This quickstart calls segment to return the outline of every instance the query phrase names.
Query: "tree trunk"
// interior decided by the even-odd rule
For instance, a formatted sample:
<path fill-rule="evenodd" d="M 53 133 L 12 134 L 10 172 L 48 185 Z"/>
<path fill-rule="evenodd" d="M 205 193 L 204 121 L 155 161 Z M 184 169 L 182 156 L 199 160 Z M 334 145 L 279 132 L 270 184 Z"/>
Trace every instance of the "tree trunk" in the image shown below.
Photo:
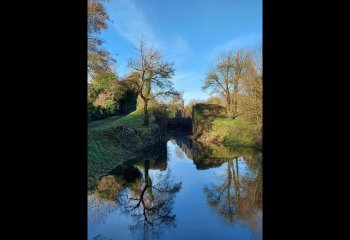
<path fill-rule="evenodd" d="M 238 113 L 237 112 L 237 102 L 235 99 L 234 104 L 234 110 L 233 114 L 234 118 L 236 117 Z"/>
<path fill-rule="evenodd" d="M 149 121 L 148 106 L 148 100 L 144 100 L 144 126 L 148 126 L 149 125 Z"/>
<path fill-rule="evenodd" d="M 229 94 L 231 93 L 226 93 L 227 97 L 226 95 L 227 108 L 226 106 L 227 116 L 231 118 L 232 116 L 231 101 L 230 95 Z"/>
<path fill-rule="evenodd" d="M 239 80 L 237 76 L 235 79 L 235 81 L 234 86 L 235 84 L 234 91 L 234 99 L 235 97 L 234 101 L 235 99 L 234 108 L 234 116 L 236 117 L 238 115 L 237 106 L 238 90 L 238 80 Z"/>
<path fill-rule="evenodd" d="M 236 158 L 236 175 L 237 187 L 236 189 L 238 200 L 240 199 L 240 186 L 239 179 L 238 164 L 238 158 Z"/>
<path fill-rule="evenodd" d="M 148 160 L 147 159 L 144 163 L 144 167 L 145 179 L 145 183 L 148 187 L 147 191 L 153 201 L 153 196 L 152 181 L 149 175 L 149 169 L 150 161 Z"/>

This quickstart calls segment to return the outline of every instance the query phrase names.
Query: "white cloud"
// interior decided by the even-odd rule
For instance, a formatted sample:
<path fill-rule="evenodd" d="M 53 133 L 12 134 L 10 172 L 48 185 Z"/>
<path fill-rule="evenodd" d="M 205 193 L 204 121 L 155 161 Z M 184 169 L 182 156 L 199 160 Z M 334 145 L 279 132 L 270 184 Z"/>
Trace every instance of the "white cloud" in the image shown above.
<path fill-rule="evenodd" d="M 134 46 L 138 46 L 142 36 L 145 38 L 146 43 L 162 51 L 165 57 L 169 58 L 174 61 L 179 65 L 185 62 L 191 52 L 191 49 L 187 41 L 182 37 L 178 35 L 174 35 L 168 39 L 165 39 L 155 34 L 155 32 L 147 21 L 143 13 L 132 0 L 112 0 L 109 4 L 108 11 L 112 21 L 112 25 L 117 32 Z"/>
<path fill-rule="evenodd" d="M 219 45 L 215 47 L 209 52 L 208 56 L 211 60 L 212 59 L 216 57 L 220 54 L 224 52 L 231 51 L 235 51 L 239 49 L 249 48 L 254 47 L 258 44 L 262 42 L 262 34 L 251 34 L 249 35 L 242 35 L 234 38 L 229 41 Z"/>
<path fill-rule="evenodd" d="M 184 92 L 184 99 L 186 104 L 192 99 L 206 99 L 209 95 L 202 91 L 201 88 L 203 74 L 193 70 L 187 71 L 180 70 L 187 67 L 187 61 L 192 53 L 192 50 L 187 40 L 181 36 L 175 33 L 174 35 L 168 37 L 164 37 L 157 34 L 147 20 L 141 9 L 137 6 L 133 0 L 112 0 L 108 3 L 108 12 L 112 21 L 112 26 L 117 32 L 121 36 L 134 46 L 138 46 L 142 35 L 144 35 L 147 44 L 161 50 L 164 56 L 175 63 L 175 75 L 173 78 L 173 82 L 176 89 Z M 123 74 L 127 73 L 126 62 L 124 68 Z"/>
<path fill-rule="evenodd" d="M 139 10 L 134 2 L 130 0 L 111 0 L 109 10 L 110 17 L 113 21 L 112 26 L 116 29 L 118 33 L 128 40 L 131 43 L 135 46 L 138 46 L 142 35 L 144 35 L 147 41 L 151 42 L 155 45 L 159 44 L 151 28 L 147 23 L 144 16 L 143 17 L 142 11 Z"/>

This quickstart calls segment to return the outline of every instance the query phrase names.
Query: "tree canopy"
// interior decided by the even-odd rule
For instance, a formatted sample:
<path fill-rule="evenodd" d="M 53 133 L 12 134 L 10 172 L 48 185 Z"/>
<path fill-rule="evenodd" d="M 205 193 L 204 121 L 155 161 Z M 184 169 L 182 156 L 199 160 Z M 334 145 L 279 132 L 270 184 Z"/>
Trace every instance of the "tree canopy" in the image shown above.
<path fill-rule="evenodd" d="M 141 40 L 139 48 L 137 47 L 138 57 L 129 61 L 129 66 L 131 73 L 128 78 L 128 80 L 142 99 L 144 103 L 144 125 L 149 125 L 148 102 L 150 100 L 161 97 L 175 96 L 180 95 L 175 89 L 171 80 L 175 70 L 173 66 L 173 62 L 165 60 L 160 51 L 152 48 L 147 48 L 143 40 Z"/>

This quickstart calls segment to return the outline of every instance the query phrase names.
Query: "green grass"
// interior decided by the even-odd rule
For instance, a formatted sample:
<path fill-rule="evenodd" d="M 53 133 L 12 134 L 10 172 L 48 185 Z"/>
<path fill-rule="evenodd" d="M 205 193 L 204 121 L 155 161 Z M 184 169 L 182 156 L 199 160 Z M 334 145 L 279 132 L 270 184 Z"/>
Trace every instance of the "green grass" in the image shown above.
<path fill-rule="evenodd" d="M 91 129 L 101 125 L 107 124 L 106 123 L 114 121 L 120 118 L 122 116 L 117 115 L 119 116 L 114 116 L 104 119 L 100 120 L 92 121 L 88 123 L 88 129 Z"/>
<path fill-rule="evenodd" d="M 88 129 L 88 186 L 90 187 L 94 185 L 100 176 L 101 176 L 125 161 L 136 157 L 142 149 L 156 142 L 159 138 L 160 133 L 158 125 L 154 124 L 154 119 L 150 116 L 150 123 L 147 127 L 142 125 L 143 121 L 143 114 L 142 110 L 136 110 L 128 115 L 112 121 L 107 121 L 93 128 Z M 135 130 L 137 131 L 130 130 L 130 128 Z"/>
<path fill-rule="evenodd" d="M 154 118 L 150 112 L 150 122 L 149 126 L 143 126 L 143 110 L 141 109 L 137 109 L 137 110 L 123 117 L 117 119 L 113 121 L 106 121 L 105 123 L 94 128 L 94 130 L 100 131 L 106 129 L 107 129 L 118 126 L 123 126 L 131 128 L 142 132 L 146 132 L 151 128 L 157 126 L 154 121 Z"/>
<path fill-rule="evenodd" d="M 241 156 L 250 155 L 256 150 L 252 148 L 233 146 L 234 147 L 229 147 L 219 146 L 210 144 L 205 147 L 211 148 L 210 149 L 210 153 L 211 153 L 210 157 L 224 159 L 231 159 L 236 158 Z"/>
<path fill-rule="evenodd" d="M 207 132 L 203 133 L 199 141 L 205 142 L 222 143 L 227 146 L 250 147 L 255 147 L 257 146 L 255 142 L 254 136 L 253 125 L 247 121 L 243 119 L 232 119 L 224 117 L 217 117 L 213 122 L 212 120 L 211 129 Z"/>

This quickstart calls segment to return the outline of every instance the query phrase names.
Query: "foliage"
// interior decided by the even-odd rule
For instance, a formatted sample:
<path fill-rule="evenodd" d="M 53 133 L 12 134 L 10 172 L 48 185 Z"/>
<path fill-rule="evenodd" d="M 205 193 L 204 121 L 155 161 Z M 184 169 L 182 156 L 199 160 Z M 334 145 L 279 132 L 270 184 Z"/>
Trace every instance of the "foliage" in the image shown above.
<path fill-rule="evenodd" d="M 88 120 L 94 120 L 101 119 L 118 114 L 126 114 L 131 112 L 136 109 L 136 101 L 137 93 L 128 85 L 126 81 L 122 80 L 118 80 L 116 74 L 107 71 L 96 76 L 88 85 Z"/>
<path fill-rule="evenodd" d="M 193 130 L 194 138 L 196 139 L 200 138 L 203 134 L 210 131 L 212 126 L 212 121 L 218 117 L 223 115 L 225 114 L 225 110 L 222 106 L 211 104 L 198 103 L 193 106 L 192 115 L 193 126 Z"/>
<path fill-rule="evenodd" d="M 120 114 L 127 114 L 135 110 L 136 110 L 137 102 L 137 92 L 130 88 L 124 88 L 123 91 L 124 89 L 122 96 L 119 100 L 119 106 L 118 110 Z"/>
<path fill-rule="evenodd" d="M 250 50 L 240 50 L 233 54 L 232 52 L 226 53 L 219 57 L 216 63 L 208 73 L 203 85 L 203 89 L 211 89 L 211 94 L 216 94 L 216 97 L 206 101 L 209 103 L 222 104 L 224 101 L 226 108 L 227 116 L 234 119 L 238 117 L 250 123 L 248 128 L 236 128 L 236 132 L 229 139 L 225 141 L 235 145 L 252 143 L 253 144 L 262 145 L 262 94 L 263 90 L 262 83 L 262 49 L 261 48 Z M 214 141 L 222 142 L 225 137 L 214 134 L 212 134 L 220 138 Z M 237 137 L 242 135 L 249 136 L 249 138 L 243 137 L 240 144 Z M 208 137 L 208 141 L 215 140 Z M 239 133 L 238 129 L 241 129 L 242 133 Z M 248 132 L 243 134 L 244 130 Z"/>
<path fill-rule="evenodd" d="M 224 117 L 220 117 L 215 119 L 212 123 L 212 127 L 210 131 L 202 135 L 199 141 L 207 143 L 223 144 L 226 146 L 257 146 L 258 148 L 259 142 L 254 137 L 254 124 L 251 123 L 241 118 L 232 119 Z"/>
<path fill-rule="evenodd" d="M 116 75 L 113 71 L 113 66 L 116 61 L 111 57 L 109 52 L 102 47 L 103 41 L 99 35 L 101 31 L 108 28 L 109 17 L 103 4 L 109 0 L 88 0 L 88 121 L 91 121 L 105 118 L 117 114 L 118 102 L 121 98 L 124 92 L 120 90 L 121 88 Z"/>
<path fill-rule="evenodd" d="M 109 17 L 104 7 L 103 3 L 109 0 L 88 0 L 88 73 L 89 77 L 93 77 L 107 70 L 110 70 L 110 66 L 117 62 L 111 57 L 109 52 L 102 47 L 103 41 L 99 36 L 101 30 L 107 29 L 108 25 Z"/>
<path fill-rule="evenodd" d="M 161 130 L 163 134 L 166 134 L 167 131 L 168 117 L 166 109 L 166 105 L 160 105 L 154 108 L 153 109 L 153 115 L 155 119 L 156 124 L 157 123 Z"/>

